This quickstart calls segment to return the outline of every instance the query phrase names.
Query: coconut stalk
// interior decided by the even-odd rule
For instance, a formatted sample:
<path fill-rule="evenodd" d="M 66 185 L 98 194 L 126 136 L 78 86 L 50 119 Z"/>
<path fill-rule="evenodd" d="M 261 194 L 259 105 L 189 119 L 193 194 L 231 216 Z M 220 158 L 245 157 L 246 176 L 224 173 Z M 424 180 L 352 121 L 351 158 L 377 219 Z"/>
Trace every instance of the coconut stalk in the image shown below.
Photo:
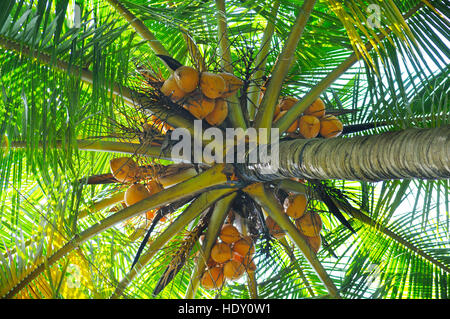
<path fill-rule="evenodd" d="M 263 77 L 266 65 L 266 62 L 270 47 L 270 43 L 274 33 L 275 26 L 272 21 L 268 20 L 263 35 L 261 42 L 261 46 L 256 56 L 255 61 L 255 65 L 256 69 L 252 76 L 252 81 L 259 81 Z M 255 115 L 257 105 L 259 100 L 260 92 L 260 86 L 253 82 L 251 82 L 249 86 L 249 102 L 248 107 L 249 119 L 253 119 Z M 270 15 L 275 19 L 280 5 L 280 1 L 275 1 L 271 10 Z"/>
<path fill-rule="evenodd" d="M 296 227 L 289 219 L 289 217 L 284 213 L 281 205 L 271 192 L 267 191 L 262 183 L 255 183 L 245 188 L 244 191 L 250 195 L 288 235 L 301 251 L 324 285 L 332 298 L 340 298 L 340 296 L 337 288 L 327 273 L 317 257 Z"/>
<path fill-rule="evenodd" d="M 257 112 L 254 125 L 257 128 L 272 128 L 273 117 L 276 105 L 277 105 L 282 86 L 292 64 L 298 44 L 311 13 L 316 1 L 314 0 L 305 0 L 299 12 L 298 12 L 296 20 L 287 39 L 282 51 L 276 63 L 268 86 L 266 90 Z M 267 140 L 270 140 L 270 130 L 267 130 Z"/>
<path fill-rule="evenodd" d="M 96 224 L 76 235 L 68 242 L 47 259 L 4 296 L 6 298 L 10 298 L 25 287 L 41 273 L 45 270 L 45 263 L 50 266 L 91 238 L 123 221 L 144 213 L 147 211 L 169 204 L 173 202 L 199 193 L 208 188 L 227 183 L 230 177 L 230 167 L 222 164 L 223 165 L 217 165 L 193 178 L 157 193 L 106 218 Z M 229 186 L 225 190 L 233 189 L 233 184 L 229 182 Z"/>
<path fill-rule="evenodd" d="M 210 256 L 211 250 L 215 243 L 225 219 L 230 209 L 232 202 L 236 196 L 235 192 L 220 200 L 216 203 L 207 228 L 205 239 L 199 253 L 196 264 L 191 276 L 185 295 L 185 299 L 194 299 L 200 281 L 200 277 L 204 270 Z"/>
<path fill-rule="evenodd" d="M 361 56 L 354 52 L 317 84 L 300 100 L 296 103 L 279 119 L 274 124 L 275 127 L 280 129 L 279 134 L 281 134 L 287 130 L 309 106 L 334 82 L 351 67 L 363 57 Z M 404 15 L 402 19 L 406 20 L 419 10 L 425 3 L 421 1 L 417 6 L 413 8 Z M 386 29 L 379 34 L 377 34 L 378 42 L 380 42 L 392 32 L 390 29 Z M 373 47 L 372 43 L 368 42 L 365 47 L 365 51 L 370 51 Z"/>
<path fill-rule="evenodd" d="M 244 180 L 255 181 L 265 181 L 276 180 L 294 177 L 304 179 L 327 180 L 331 179 L 376 182 L 384 180 L 401 179 L 430 179 L 434 180 L 450 178 L 450 125 L 437 128 L 411 128 L 403 130 L 368 136 L 357 136 L 349 138 L 311 139 L 299 139 L 280 142 L 279 147 L 279 167 L 272 167 L 268 164 L 236 164 L 237 171 Z M 272 172 L 268 175 L 267 170 L 273 168 Z"/>
<path fill-rule="evenodd" d="M 216 0 L 217 17 L 218 29 L 218 35 L 220 55 L 221 66 L 224 71 L 229 73 L 234 74 L 233 70 L 231 54 L 230 47 L 230 42 L 228 36 L 225 2 L 224 0 Z M 229 112 L 228 117 L 232 123 L 233 127 L 246 129 L 247 127 L 240 103 L 236 95 L 232 95 L 231 97 L 227 98 Z"/>
<path fill-rule="evenodd" d="M 162 247 L 174 236 L 190 223 L 190 222 L 218 200 L 223 197 L 235 191 L 235 188 L 228 188 L 224 189 L 211 190 L 202 194 L 188 206 L 182 214 L 164 230 L 165 231 L 152 241 L 147 250 L 139 259 L 135 265 L 121 281 L 117 286 L 115 291 L 111 298 L 116 299 L 121 296 L 128 285 Z"/>

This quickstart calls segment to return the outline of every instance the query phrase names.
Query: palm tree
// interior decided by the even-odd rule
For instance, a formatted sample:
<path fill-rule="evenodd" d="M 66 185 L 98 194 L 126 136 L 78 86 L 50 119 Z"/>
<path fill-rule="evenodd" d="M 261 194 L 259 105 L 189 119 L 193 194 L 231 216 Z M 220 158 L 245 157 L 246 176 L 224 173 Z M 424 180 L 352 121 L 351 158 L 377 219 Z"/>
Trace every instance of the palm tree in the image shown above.
<path fill-rule="evenodd" d="M 448 179 L 450 175 L 450 135 L 448 101 L 448 8 L 439 1 L 396 0 L 379 2 L 365 1 L 269 1 L 262 3 L 239 1 L 191 1 L 95 0 L 82 2 L 58 1 L 7 1 L 0 3 L 1 84 L 1 221 L 0 294 L 5 298 L 239 298 L 447 298 L 450 284 Z M 239 164 L 217 161 L 184 163 L 174 158 L 171 131 L 180 128 L 195 133 L 194 116 L 160 89 L 164 82 L 183 64 L 202 72 L 228 72 L 243 80 L 237 93 L 227 97 L 228 116 L 223 123 L 215 126 L 202 121 L 205 128 L 279 128 L 279 164 L 251 162 L 249 152 Z M 254 245 L 253 268 L 240 259 L 246 271 L 240 280 L 215 280 L 210 291 L 202 280 L 211 268 L 210 259 L 224 224 L 234 224 L 243 240 Z M 324 102 L 327 113 L 337 116 L 343 125 L 340 137 L 308 139 L 288 130 L 317 99 Z M 286 204 L 299 193 L 307 199 L 305 216 L 319 216 L 321 250 L 315 250 L 299 219 L 286 215 Z M 132 204 L 124 204 L 124 195 L 132 184 L 155 183 L 163 188 Z M 120 179 L 110 165 L 112 159 L 126 156 L 140 175 L 131 181 Z M 273 119 L 282 96 L 296 99 L 281 117 Z M 280 236 L 270 227 L 269 216 L 279 228 Z M 201 150 L 209 146 L 207 138 L 198 141 Z M 266 142 L 272 137 L 267 129 L 261 139 Z M 214 267 L 223 271 L 222 263 Z"/>

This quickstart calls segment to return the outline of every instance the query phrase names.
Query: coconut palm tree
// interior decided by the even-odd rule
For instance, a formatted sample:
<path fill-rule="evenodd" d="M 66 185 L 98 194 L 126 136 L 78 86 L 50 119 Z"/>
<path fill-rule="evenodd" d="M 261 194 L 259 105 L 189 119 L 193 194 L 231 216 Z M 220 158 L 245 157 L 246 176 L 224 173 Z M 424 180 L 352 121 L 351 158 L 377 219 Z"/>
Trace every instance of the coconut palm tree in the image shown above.
<path fill-rule="evenodd" d="M 448 298 L 450 280 L 448 179 L 450 175 L 449 79 L 448 8 L 440 1 L 395 0 L 385 1 L 244 1 L 146 1 L 142 0 L 42 1 L 5 1 L 0 2 L 1 92 L 1 155 L 0 294 L 5 298 L 299 298 Z M 187 104 L 195 94 L 207 94 L 201 82 L 222 72 L 232 74 L 239 85 L 225 98 L 222 91 L 216 98 L 226 100 L 226 119 L 212 123 L 202 116 L 202 130 L 225 133 L 227 128 L 241 129 L 244 135 L 222 154 L 224 140 L 213 141 L 196 130 L 199 119 Z M 323 102 L 326 114 L 342 125 L 332 137 L 323 132 L 307 139 L 297 121 L 316 103 Z M 278 136 L 269 148 L 278 146 L 277 163 L 252 160 L 252 150 L 226 161 L 226 154 L 249 141 L 245 134 L 252 129 L 261 129 L 257 146 L 266 146 L 277 131 Z M 175 100 L 175 89 L 164 91 L 169 79 L 178 77 L 181 66 L 189 66 L 201 76 L 195 91 Z M 192 137 L 194 161 L 181 160 L 174 153 L 177 143 L 172 134 L 181 130 Z M 231 245 L 225 244 L 232 253 L 219 260 L 217 246 L 224 241 L 224 224 L 234 224 L 237 234 Z M 222 155 L 195 161 L 195 153 L 209 148 Z M 144 184 L 144 195 L 132 201 L 130 188 Z M 278 108 L 287 96 L 294 102 L 277 118 Z M 239 278 L 225 278 L 226 268 L 241 272 Z M 294 204 L 298 198 L 305 198 L 305 209 Z M 240 253 L 236 239 L 251 255 Z M 114 158 L 122 161 L 119 169 L 113 168 Z M 289 208 L 300 212 L 301 216 L 288 215 Z M 322 115 L 319 127 L 325 128 Z"/>

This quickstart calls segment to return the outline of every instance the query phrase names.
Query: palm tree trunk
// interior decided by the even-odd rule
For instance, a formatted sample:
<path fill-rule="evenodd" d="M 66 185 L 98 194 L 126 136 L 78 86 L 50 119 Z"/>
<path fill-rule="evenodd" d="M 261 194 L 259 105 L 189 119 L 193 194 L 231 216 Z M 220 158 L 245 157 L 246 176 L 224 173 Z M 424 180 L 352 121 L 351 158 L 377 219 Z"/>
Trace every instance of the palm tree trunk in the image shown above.
<path fill-rule="evenodd" d="M 280 142 L 279 147 L 279 165 L 255 163 L 246 163 L 237 165 L 237 170 L 243 179 L 250 181 L 266 181 L 294 177 L 306 179 L 332 179 L 366 181 L 377 181 L 397 179 L 445 179 L 450 178 L 450 126 L 445 126 L 438 128 L 424 129 L 414 128 L 377 135 L 346 138 L 316 139 L 302 139 Z"/>

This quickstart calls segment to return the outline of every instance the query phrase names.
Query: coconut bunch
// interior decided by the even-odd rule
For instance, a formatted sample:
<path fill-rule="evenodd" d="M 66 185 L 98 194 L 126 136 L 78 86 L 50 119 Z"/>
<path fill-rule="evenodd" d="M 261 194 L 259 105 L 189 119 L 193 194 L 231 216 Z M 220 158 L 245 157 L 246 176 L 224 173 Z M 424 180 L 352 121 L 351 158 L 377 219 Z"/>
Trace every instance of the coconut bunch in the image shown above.
<path fill-rule="evenodd" d="M 163 190 L 163 188 L 159 182 L 153 179 L 151 179 L 142 184 L 142 180 L 153 176 L 151 169 L 139 167 L 139 166 L 131 157 L 121 157 L 110 160 L 110 166 L 111 172 L 114 178 L 121 183 L 129 185 L 124 194 L 124 202 L 126 206 L 130 206 L 147 198 Z M 157 209 L 155 209 L 145 213 L 146 218 L 152 220 Z"/>
<path fill-rule="evenodd" d="M 289 195 L 285 200 L 283 204 L 284 211 L 286 215 L 293 219 L 297 228 L 316 255 L 321 246 L 321 239 L 320 232 L 322 229 L 322 221 L 320 215 L 315 212 L 307 210 L 308 202 L 308 197 L 304 194 L 297 194 L 293 195 Z M 277 239 L 281 239 L 285 236 L 285 232 L 270 216 L 266 216 L 266 224 L 271 235 Z"/>
<path fill-rule="evenodd" d="M 218 126 L 225 120 L 228 114 L 228 105 L 226 99 L 235 94 L 243 86 L 243 81 L 232 74 L 224 72 L 217 73 L 209 72 L 200 72 L 194 68 L 189 66 L 179 66 L 170 77 L 165 80 L 160 90 L 165 96 L 169 97 L 172 101 L 181 105 L 192 114 L 195 118 L 206 121 L 213 126 Z"/>
<path fill-rule="evenodd" d="M 255 247 L 251 237 L 242 235 L 237 228 L 233 224 L 227 223 L 222 226 L 218 239 L 211 250 L 210 258 L 207 263 L 207 267 L 201 278 L 201 284 L 204 289 L 217 289 L 223 286 L 227 280 L 233 281 L 239 279 L 246 273 L 252 272 L 256 271 L 256 266 L 253 260 L 253 256 L 255 252 Z"/>
<path fill-rule="evenodd" d="M 331 138 L 339 136 L 343 130 L 343 123 L 335 116 L 330 114 L 326 114 L 325 103 L 319 98 L 310 105 L 308 107 L 303 113 L 285 132 L 294 134 L 298 132 L 303 138 L 308 139 L 320 136 L 324 138 Z M 282 97 L 275 109 L 274 118 L 274 122 L 283 116 L 293 105 L 299 101 L 296 97 Z"/>

